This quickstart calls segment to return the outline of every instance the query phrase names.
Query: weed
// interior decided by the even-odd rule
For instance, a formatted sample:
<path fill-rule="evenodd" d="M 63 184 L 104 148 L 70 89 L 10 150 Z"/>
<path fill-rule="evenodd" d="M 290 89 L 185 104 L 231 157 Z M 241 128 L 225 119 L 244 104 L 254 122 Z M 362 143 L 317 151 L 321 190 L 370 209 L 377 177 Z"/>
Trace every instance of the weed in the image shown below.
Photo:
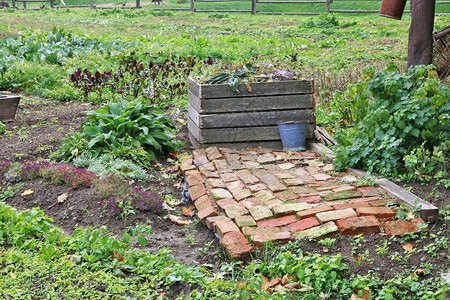
<path fill-rule="evenodd" d="M 390 242 L 388 240 L 384 240 L 382 245 L 376 248 L 376 252 L 379 257 L 381 257 L 381 258 L 386 256 L 389 250 L 389 246 Z"/>

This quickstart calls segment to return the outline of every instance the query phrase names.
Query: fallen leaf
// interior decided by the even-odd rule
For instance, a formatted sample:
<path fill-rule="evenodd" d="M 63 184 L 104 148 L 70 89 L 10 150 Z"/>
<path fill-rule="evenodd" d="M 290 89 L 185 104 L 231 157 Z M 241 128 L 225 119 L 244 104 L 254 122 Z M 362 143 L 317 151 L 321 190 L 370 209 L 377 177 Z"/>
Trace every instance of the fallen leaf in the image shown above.
<path fill-rule="evenodd" d="M 264 280 L 264 282 L 262 284 L 262 290 L 266 291 L 269 287 L 269 282 L 267 277 L 263 276 L 262 276 Z"/>
<path fill-rule="evenodd" d="M 34 193 L 34 191 L 30 189 L 26 190 L 20 195 L 24 196 L 28 196 Z"/>
<path fill-rule="evenodd" d="M 167 167 L 165 168 L 165 172 L 168 173 L 174 173 L 178 172 L 179 168 L 176 164 L 175 166 Z"/>
<path fill-rule="evenodd" d="M 249 93 L 250 92 L 251 93 L 253 91 L 249 83 L 248 82 L 244 82 L 245 85 Z"/>
<path fill-rule="evenodd" d="M 125 260 L 124 259 L 123 255 L 122 255 L 119 253 L 115 251 L 113 251 L 113 258 L 117 258 L 116 259 L 121 262 Z"/>
<path fill-rule="evenodd" d="M 77 259 L 77 256 L 75 255 L 67 255 L 67 257 L 71 262 L 75 263 Z"/>
<path fill-rule="evenodd" d="M 187 207 L 183 207 L 182 212 L 183 210 L 182 214 L 185 216 L 189 217 L 193 217 L 195 214 L 195 206 L 192 206 L 188 208 Z"/>
<path fill-rule="evenodd" d="M 244 286 L 245 284 L 245 282 L 241 282 L 237 284 L 237 288 L 240 288 Z"/>
<path fill-rule="evenodd" d="M 181 183 L 175 183 L 177 184 L 173 184 L 173 187 L 177 189 L 181 189 Z"/>
<path fill-rule="evenodd" d="M 296 289 L 300 287 L 300 284 L 297 282 L 292 282 L 294 283 L 289 283 L 283 286 L 287 289 Z"/>
<path fill-rule="evenodd" d="M 411 243 L 407 243 L 407 244 L 402 245 L 402 248 L 406 251 L 411 251 L 414 247 Z"/>
<path fill-rule="evenodd" d="M 277 275 L 277 277 L 273 278 L 269 281 L 269 287 L 273 287 L 280 284 L 281 282 L 281 277 L 280 279 Z"/>
<path fill-rule="evenodd" d="M 355 257 L 354 259 L 359 262 L 362 261 L 362 257 Z"/>
<path fill-rule="evenodd" d="M 425 271 L 422 269 L 418 269 L 413 272 L 418 276 L 422 276 L 425 275 Z"/>
<path fill-rule="evenodd" d="M 181 217 L 169 214 L 168 216 L 170 220 L 171 221 L 179 225 L 188 225 L 192 223 L 192 221 L 190 220 L 185 220 L 182 218 Z"/>
<path fill-rule="evenodd" d="M 64 193 L 58 197 L 57 200 L 58 203 L 62 203 L 66 201 L 69 197 L 69 194 L 68 193 Z"/>

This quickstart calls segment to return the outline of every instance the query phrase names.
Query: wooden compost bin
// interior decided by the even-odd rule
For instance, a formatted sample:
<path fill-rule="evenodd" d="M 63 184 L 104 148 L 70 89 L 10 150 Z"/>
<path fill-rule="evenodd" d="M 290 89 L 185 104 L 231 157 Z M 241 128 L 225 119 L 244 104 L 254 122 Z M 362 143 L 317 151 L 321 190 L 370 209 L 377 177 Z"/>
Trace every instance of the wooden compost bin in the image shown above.
<path fill-rule="evenodd" d="M 0 95 L 0 121 L 3 122 L 10 121 L 14 120 L 15 116 L 18 106 L 20 100 L 20 96 Z"/>
<path fill-rule="evenodd" d="M 259 147 L 277 150 L 283 149 L 278 129 L 277 124 L 287 122 L 305 122 L 309 123 L 307 137 L 311 139 L 314 135 L 315 123 L 315 102 L 313 96 L 313 82 L 306 80 L 296 80 L 272 82 L 263 82 L 251 83 L 251 93 L 244 84 L 239 84 L 239 93 L 233 92 L 227 84 L 214 85 L 200 84 L 189 77 L 189 88 L 188 123 L 189 135 L 191 142 L 195 148 L 199 148 L 212 146 L 233 148 L 238 149 Z"/>

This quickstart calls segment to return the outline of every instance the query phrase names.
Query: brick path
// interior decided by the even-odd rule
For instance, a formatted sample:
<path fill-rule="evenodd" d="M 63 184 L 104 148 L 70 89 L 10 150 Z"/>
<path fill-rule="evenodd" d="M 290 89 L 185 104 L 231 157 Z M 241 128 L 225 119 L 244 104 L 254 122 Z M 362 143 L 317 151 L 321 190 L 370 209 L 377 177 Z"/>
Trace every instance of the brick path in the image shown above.
<path fill-rule="evenodd" d="M 335 173 L 332 164 L 323 163 L 319 155 L 311 152 L 275 152 L 264 150 L 237 150 L 212 147 L 206 149 L 194 150 L 192 155 L 185 153 L 178 155 L 181 170 L 189 186 L 189 192 L 197 210 L 197 217 L 220 237 L 222 245 L 231 259 L 246 260 L 253 251 L 253 246 L 260 247 L 265 241 L 286 242 L 294 239 L 315 238 L 337 235 L 369 234 L 383 231 L 391 236 L 419 230 L 424 221 L 418 217 L 410 221 L 393 219 L 399 207 L 395 199 L 390 198 L 382 188 L 369 186 L 357 187 L 357 178 L 346 173 Z M 250 238 L 252 245 L 246 237 Z"/>

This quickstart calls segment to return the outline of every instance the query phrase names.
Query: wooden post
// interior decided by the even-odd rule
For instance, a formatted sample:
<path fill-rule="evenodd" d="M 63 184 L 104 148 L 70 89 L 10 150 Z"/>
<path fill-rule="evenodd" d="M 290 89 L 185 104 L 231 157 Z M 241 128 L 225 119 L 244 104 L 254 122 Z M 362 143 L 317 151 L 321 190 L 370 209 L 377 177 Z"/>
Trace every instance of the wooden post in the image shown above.
<path fill-rule="evenodd" d="M 94 5 L 93 0 L 90 0 L 90 8 L 93 9 L 94 9 Z"/>
<path fill-rule="evenodd" d="M 411 24 L 409 34 L 408 52 L 407 63 L 408 68 L 415 65 L 428 65 L 432 63 L 432 56 L 433 46 L 432 35 L 434 22 L 435 8 L 435 0 L 411 0 Z"/>
<path fill-rule="evenodd" d="M 190 10 L 193 12 L 195 12 L 195 5 L 194 0 L 190 0 Z"/>
<path fill-rule="evenodd" d="M 140 4 L 140 0 L 136 0 L 136 8 L 141 8 Z"/>
<path fill-rule="evenodd" d="M 54 0 L 50 0 L 50 7 L 53 8 L 54 8 Z"/>
<path fill-rule="evenodd" d="M 331 0 L 326 0 L 326 12 L 329 13 L 331 12 L 330 3 L 331 5 Z"/>
<path fill-rule="evenodd" d="M 257 12 L 256 6 L 257 0 L 251 0 L 252 12 L 252 14 L 256 14 Z"/>
<path fill-rule="evenodd" d="M 25 0 L 23 3 L 24 9 L 27 9 L 27 4 Z"/>
<path fill-rule="evenodd" d="M 13 8 L 16 8 L 16 2 L 17 1 L 13 0 L 12 1 Z"/>

